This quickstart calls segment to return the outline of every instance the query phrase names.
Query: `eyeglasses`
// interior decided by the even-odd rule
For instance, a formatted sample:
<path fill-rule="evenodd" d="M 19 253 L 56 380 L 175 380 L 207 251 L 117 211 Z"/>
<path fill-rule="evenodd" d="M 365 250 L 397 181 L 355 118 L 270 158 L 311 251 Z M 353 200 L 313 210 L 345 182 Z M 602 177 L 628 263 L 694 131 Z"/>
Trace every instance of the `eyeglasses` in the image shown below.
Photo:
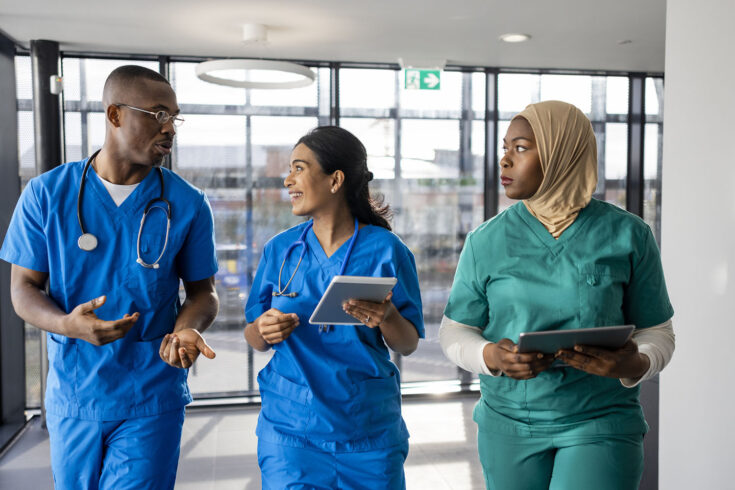
<path fill-rule="evenodd" d="M 125 104 L 113 104 L 119 107 L 124 107 L 141 112 L 148 114 L 153 115 L 157 122 L 162 125 L 166 124 L 170 120 L 172 120 L 175 127 L 179 127 L 185 120 L 177 115 L 168 114 L 170 113 L 162 110 L 158 111 L 150 111 L 140 108 L 132 106 Z"/>

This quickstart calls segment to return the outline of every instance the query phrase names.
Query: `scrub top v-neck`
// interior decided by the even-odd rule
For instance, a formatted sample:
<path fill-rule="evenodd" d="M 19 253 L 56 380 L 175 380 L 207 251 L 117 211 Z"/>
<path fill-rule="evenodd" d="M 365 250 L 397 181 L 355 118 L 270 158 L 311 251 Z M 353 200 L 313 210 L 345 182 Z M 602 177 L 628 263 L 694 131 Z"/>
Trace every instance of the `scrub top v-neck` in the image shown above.
<path fill-rule="evenodd" d="M 299 293 L 297 297 L 273 297 L 272 292 L 278 290 L 278 275 L 287 248 L 298 239 L 307 224 L 303 223 L 277 235 L 265 245 L 246 306 L 246 320 L 251 322 L 272 307 L 284 313 L 298 313 L 300 324 L 285 341 L 274 345 L 274 355 L 257 377 L 263 403 L 257 429 L 258 436 L 271 442 L 298 447 L 316 446 L 333 451 L 355 451 L 389 447 L 404 442 L 408 434 L 400 413 L 400 377 L 378 328 L 370 328 L 363 325 L 338 325 L 325 332 L 320 332 L 318 326 L 309 324 L 308 320 L 332 278 L 339 273 L 347 248 L 346 242 L 328 258 L 312 229 L 305 236 L 307 251 L 288 289 Z M 392 300 L 399 312 L 415 326 L 420 337 L 424 335 L 422 310 L 415 263 L 411 253 L 398 237 L 384 228 L 368 225 L 360 229 L 346 267 L 345 275 L 397 277 Z M 290 277 L 300 257 L 295 249 L 283 263 L 283 277 Z"/>
<path fill-rule="evenodd" d="M 593 199 L 557 241 L 520 201 L 469 234 L 460 258 L 445 315 L 454 321 L 479 328 L 487 340 L 497 342 L 505 337 L 517 343 L 520 332 L 635 324 L 637 328 L 647 328 L 667 321 L 673 314 L 665 286 L 658 248 L 648 226 L 640 219 L 610 204 Z M 481 427 L 492 419 L 495 428 L 508 421 L 508 430 L 518 432 L 520 426 L 564 425 L 597 418 L 603 422 L 587 429 L 595 433 L 607 431 L 645 432 L 646 427 L 638 400 L 638 388 L 624 388 L 617 379 L 594 376 L 569 367 L 554 367 L 527 381 L 520 381 L 504 376 L 480 376 L 482 399 L 475 411 L 475 417 Z"/>

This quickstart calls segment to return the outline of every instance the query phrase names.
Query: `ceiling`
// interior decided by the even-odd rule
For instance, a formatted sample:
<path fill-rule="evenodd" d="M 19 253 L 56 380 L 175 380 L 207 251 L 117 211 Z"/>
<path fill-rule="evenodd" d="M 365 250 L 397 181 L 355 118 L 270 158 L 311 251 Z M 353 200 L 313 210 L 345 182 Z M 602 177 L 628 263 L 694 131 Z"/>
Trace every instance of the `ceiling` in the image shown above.
<path fill-rule="evenodd" d="M 0 0 L 0 29 L 27 48 L 31 39 L 58 40 L 63 51 L 216 57 L 278 58 L 283 59 L 396 63 L 400 57 L 406 60 L 443 60 L 450 65 L 658 72 L 664 72 L 665 22 L 666 0 L 428 0 L 211 0 L 136 0 L 114 1 L 66 0 L 62 2 L 47 0 Z M 261 23 L 269 27 L 268 43 L 247 45 L 242 42 L 243 23 Z M 498 40 L 498 36 L 509 32 L 522 32 L 533 36 L 529 42 L 508 45 Z"/>

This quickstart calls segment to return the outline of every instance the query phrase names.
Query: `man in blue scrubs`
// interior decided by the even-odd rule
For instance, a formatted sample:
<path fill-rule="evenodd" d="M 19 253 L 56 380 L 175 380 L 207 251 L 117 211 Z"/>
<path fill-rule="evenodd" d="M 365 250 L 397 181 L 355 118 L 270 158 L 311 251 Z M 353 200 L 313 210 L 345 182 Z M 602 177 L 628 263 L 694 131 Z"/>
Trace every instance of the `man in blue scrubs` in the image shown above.
<path fill-rule="evenodd" d="M 106 120 L 105 146 L 88 160 L 67 163 L 29 181 L 17 205 L 0 253 L 0 258 L 12 263 L 11 296 L 16 311 L 23 319 L 47 332 L 49 371 L 45 400 L 54 478 L 57 489 L 170 489 L 174 486 L 185 405 L 191 401 L 186 370 L 201 353 L 212 359 L 215 354 L 199 334 L 213 322 L 219 307 L 213 277 L 217 269 L 211 208 L 203 193 L 160 165 L 171 149 L 176 125 L 181 122 L 176 97 L 168 81 L 156 72 L 135 65 L 115 69 L 106 80 L 103 97 Z M 183 305 L 179 299 L 179 280 L 187 291 Z"/>

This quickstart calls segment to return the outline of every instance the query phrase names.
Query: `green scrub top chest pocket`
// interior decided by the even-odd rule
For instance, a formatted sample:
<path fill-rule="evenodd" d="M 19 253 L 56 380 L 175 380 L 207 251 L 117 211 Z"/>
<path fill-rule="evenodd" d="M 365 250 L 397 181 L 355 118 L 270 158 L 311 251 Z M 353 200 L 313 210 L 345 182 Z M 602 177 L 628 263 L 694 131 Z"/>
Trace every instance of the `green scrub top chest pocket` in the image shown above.
<path fill-rule="evenodd" d="M 579 295 L 580 327 L 582 328 L 624 324 L 625 320 L 623 311 L 624 289 L 630 275 L 625 263 L 613 263 L 609 264 L 587 264 L 579 266 Z"/>

